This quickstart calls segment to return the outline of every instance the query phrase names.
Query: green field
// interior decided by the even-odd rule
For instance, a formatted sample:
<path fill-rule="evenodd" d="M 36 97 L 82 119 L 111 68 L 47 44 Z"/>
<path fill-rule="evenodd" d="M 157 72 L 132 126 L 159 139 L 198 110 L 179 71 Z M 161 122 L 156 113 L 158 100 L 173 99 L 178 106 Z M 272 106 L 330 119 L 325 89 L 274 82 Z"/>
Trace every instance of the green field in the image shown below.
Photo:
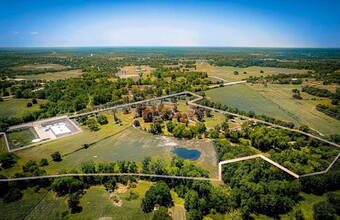
<path fill-rule="evenodd" d="M 206 91 L 206 95 L 213 101 L 222 103 L 232 107 L 236 107 L 240 110 L 249 111 L 253 111 L 257 114 L 265 114 L 283 120 L 287 120 L 292 121 L 296 123 L 297 121 L 292 113 L 287 112 L 278 105 L 277 104 L 258 93 L 249 86 L 244 84 L 229 86 Z"/>
<path fill-rule="evenodd" d="M 28 188 L 27 190 L 23 190 L 23 197 L 21 200 L 7 204 L 3 203 L 2 198 L 0 201 L 0 219 L 12 220 L 23 219 L 30 214 L 41 201 L 45 196 L 47 194 L 46 190 L 42 189 L 37 193 L 36 194 L 32 188 Z"/>
<path fill-rule="evenodd" d="M 103 186 L 94 186 L 86 190 L 86 193 L 80 198 L 80 204 L 83 208 L 82 213 L 70 214 L 67 215 L 68 219 L 98 219 L 101 217 L 112 217 L 112 219 L 151 219 L 153 214 L 147 214 L 143 213 L 140 207 L 141 201 L 145 193 L 153 183 L 145 181 L 139 181 L 136 188 L 128 189 L 123 193 L 116 193 L 123 202 L 122 206 L 120 207 L 114 205 L 109 198 L 109 192 L 105 190 Z M 47 219 L 56 219 L 56 217 L 61 215 L 62 212 L 69 211 L 67 203 L 68 196 L 61 197 L 57 197 L 54 192 L 48 192 L 44 189 L 41 189 L 38 193 L 34 193 L 33 188 L 29 188 L 23 191 L 24 195 L 23 199 L 9 204 L 4 204 L 0 199 L 0 210 L 7 210 L 0 212 L 0 219 L 26 219 L 30 220 Z M 131 190 L 139 194 L 139 199 L 128 201 L 126 198 Z"/>
<path fill-rule="evenodd" d="M 266 87 L 261 85 L 257 85 L 251 86 L 255 91 L 276 104 L 286 111 L 294 114 L 299 123 L 297 124 L 304 124 L 316 130 L 325 135 L 336 134 L 340 134 L 340 121 L 330 117 L 321 112 L 316 110 L 315 106 L 321 103 L 326 104 L 330 104 L 330 99 L 316 97 L 302 92 L 301 95 L 303 98 L 303 100 L 292 99 L 292 89 L 299 89 L 302 87 L 298 85 L 287 85 L 271 84 Z M 312 98 L 316 98 L 318 100 L 312 100 Z"/>
<path fill-rule="evenodd" d="M 67 69 L 68 67 L 63 65 L 57 64 L 53 64 L 49 63 L 51 64 L 29 64 L 21 66 L 14 67 L 11 69 L 16 70 L 31 70 L 38 69 L 36 70 L 43 69 L 49 69 L 58 70 Z"/>
<path fill-rule="evenodd" d="M 55 72 L 41 74 L 25 75 L 21 75 L 17 77 L 20 78 L 28 80 L 57 80 L 71 78 L 77 78 L 81 77 L 82 73 L 82 71 L 80 70 L 71 70 L 67 71 Z"/>
<path fill-rule="evenodd" d="M 212 101 L 220 102 L 229 106 L 236 107 L 241 110 L 249 111 L 253 111 L 258 114 L 263 114 L 277 118 L 286 121 L 290 121 L 300 127 L 303 123 L 325 135 L 340 133 L 340 122 L 316 110 L 315 107 L 319 102 L 325 102 L 325 100 L 311 100 L 311 96 L 301 92 L 302 97 L 307 100 L 300 100 L 292 99 L 292 89 L 295 88 L 301 89 L 301 85 L 287 85 L 269 84 L 266 88 L 265 86 L 256 84 L 251 86 L 247 84 L 240 85 L 237 85 L 210 90 L 206 92 L 207 97 L 211 98 Z"/>
<path fill-rule="evenodd" d="M 14 149 L 32 144 L 32 140 L 36 138 L 30 130 L 31 129 L 25 129 L 23 130 L 11 132 L 6 133 L 7 135 L 8 140 L 10 148 L 10 149 Z"/>
<path fill-rule="evenodd" d="M 98 219 L 102 217 L 112 217 L 112 219 L 151 219 L 152 215 L 143 213 L 140 207 L 141 201 L 145 193 L 152 184 L 152 182 L 140 181 L 136 188 L 132 189 L 128 189 L 128 191 L 117 195 L 121 198 L 123 202 L 122 206 L 120 207 L 113 205 L 109 198 L 109 192 L 105 190 L 103 186 L 94 186 L 86 190 L 86 193 L 80 198 L 80 204 L 83 208 L 82 213 L 70 214 L 68 215 L 69 219 Z M 49 192 L 45 198 L 35 208 L 27 217 L 27 219 L 54 219 L 58 213 L 68 210 L 67 203 L 67 197 L 56 197 L 55 193 Z M 133 190 L 139 194 L 139 199 L 128 201 L 126 199 L 129 190 Z"/>
<path fill-rule="evenodd" d="M 0 103 L 0 115 L 3 117 L 8 117 L 12 116 L 15 117 L 19 117 L 29 112 L 33 112 L 39 110 L 39 105 L 48 101 L 44 100 L 38 100 L 38 104 L 34 104 L 32 107 L 28 107 L 26 106 L 28 102 L 32 102 L 32 99 L 9 99 Z"/>
<path fill-rule="evenodd" d="M 215 151 L 211 140 L 177 140 L 171 137 L 155 136 L 136 128 L 131 127 L 131 123 L 133 115 L 125 115 L 117 114 L 119 118 L 123 120 L 123 125 L 114 124 L 112 115 L 108 115 L 109 124 L 102 126 L 100 130 L 96 132 L 91 132 L 85 127 L 81 128 L 85 131 L 79 134 L 70 136 L 16 152 L 20 158 L 19 163 L 12 168 L 0 172 L 6 175 L 12 175 L 16 172 L 20 172 L 23 164 L 29 160 L 39 160 L 42 158 L 47 158 L 51 160 L 51 154 L 58 150 L 63 156 L 78 149 L 84 144 L 88 144 L 96 141 L 100 141 L 86 149 L 75 152 L 63 157 L 62 162 L 50 162 L 50 165 L 45 168 L 48 173 L 55 173 L 59 172 L 63 169 L 79 168 L 81 163 L 87 161 L 109 161 L 126 160 L 140 162 L 147 156 L 163 158 L 169 160 L 175 155 L 171 152 L 172 146 L 166 144 L 170 142 L 176 142 L 179 146 L 193 149 L 198 149 L 202 154 L 197 164 L 210 171 L 212 176 L 216 176 L 216 165 L 217 163 Z"/>
<path fill-rule="evenodd" d="M 290 69 L 284 68 L 264 67 L 254 66 L 243 68 L 228 66 L 221 67 L 213 66 L 212 66 L 208 64 L 198 64 L 197 67 L 197 71 L 200 71 L 207 72 L 209 76 L 212 76 L 219 77 L 226 80 L 231 82 L 235 81 L 239 81 L 242 80 L 251 76 L 265 76 L 269 75 L 282 73 L 289 74 L 301 73 L 305 73 L 308 71 L 306 70 Z M 234 75 L 234 71 L 238 71 L 240 75 Z M 260 73 L 261 70 L 265 71 L 263 72 L 265 73 Z M 248 72 L 245 75 L 244 72 Z"/>
<path fill-rule="evenodd" d="M 7 150 L 4 136 L 2 135 L 0 135 L 0 153 L 5 152 L 7 152 Z"/>

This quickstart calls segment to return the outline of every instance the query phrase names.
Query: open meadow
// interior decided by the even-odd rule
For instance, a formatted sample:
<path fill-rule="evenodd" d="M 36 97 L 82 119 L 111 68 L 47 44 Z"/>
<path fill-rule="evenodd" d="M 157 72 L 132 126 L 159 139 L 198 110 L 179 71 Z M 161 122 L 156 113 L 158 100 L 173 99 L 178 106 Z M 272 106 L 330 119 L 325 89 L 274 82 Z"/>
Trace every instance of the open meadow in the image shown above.
<path fill-rule="evenodd" d="M 283 68 L 265 67 L 253 66 L 243 68 L 228 66 L 219 67 L 217 66 L 213 66 L 209 64 L 204 64 L 196 63 L 197 71 L 207 72 L 209 76 L 212 76 L 219 77 L 226 80 L 231 82 L 243 80 L 251 76 L 257 76 L 255 77 L 265 76 L 269 75 L 282 73 L 289 74 L 301 73 L 305 73 L 308 71 L 306 70 L 293 69 Z M 234 71 L 236 71 L 240 74 L 234 75 Z M 245 71 L 248 74 L 244 74 Z M 262 69 L 263 73 L 260 72 Z"/>
<path fill-rule="evenodd" d="M 78 70 L 71 70 L 56 72 L 45 73 L 41 74 L 23 75 L 18 76 L 18 78 L 29 80 L 49 80 L 53 81 L 62 79 L 73 78 L 77 78 L 81 77 L 82 73 L 82 71 L 77 69 Z"/>
<path fill-rule="evenodd" d="M 19 117 L 29 112 L 33 112 L 39 110 L 39 105 L 43 103 L 45 103 L 48 101 L 44 100 L 38 99 L 38 104 L 33 104 L 32 107 L 27 107 L 27 103 L 30 102 L 32 102 L 32 99 L 9 99 L 2 102 L 0 102 L 0 115 L 3 117 L 8 117 L 12 116 L 15 117 Z"/>
<path fill-rule="evenodd" d="M 320 103 L 327 102 L 327 100 L 318 98 L 316 100 L 312 100 L 313 96 L 302 92 L 301 95 L 305 100 L 292 99 L 292 89 L 294 88 L 301 89 L 301 85 L 289 85 L 269 84 L 267 87 L 259 84 L 251 85 L 245 84 L 247 85 L 237 85 L 230 87 L 225 87 L 207 91 L 206 94 L 212 101 L 217 101 L 232 107 L 236 107 L 241 110 L 249 111 L 253 111 L 257 114 L 263 114 L 280 119 L 281 120 L 293 122 L 296 126 L 307 125 L 325 135 L 336 134 L 340 134 L 340 122 L 316 110 L 315 106 Z"/>

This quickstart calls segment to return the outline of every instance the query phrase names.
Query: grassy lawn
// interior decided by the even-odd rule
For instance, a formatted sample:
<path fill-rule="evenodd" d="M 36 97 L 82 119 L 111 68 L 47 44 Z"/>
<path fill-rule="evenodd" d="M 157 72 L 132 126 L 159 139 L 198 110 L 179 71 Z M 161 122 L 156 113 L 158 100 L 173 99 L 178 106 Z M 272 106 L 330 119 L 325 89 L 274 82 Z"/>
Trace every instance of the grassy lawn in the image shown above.
<path fill-rule="evenodd" d="M 17 77 L 20 78 L 30 80 L 55 80 L 71 78 L 77 78 L 81 77 L 82 73 L 82 71 L 80 70 L 67 70 L 69 71 L 54 72 L 41 74 L 25 75 L 21 75 Z"/>
<path fill-rule="evenodd" d="M 109 192 L 105 190 L 103 186 L 94 186 L 87 190 L 85 195 L 80 199 L 81 205 L 83 207 L 83 211 L 80 213 L 70 215 L 70 219 L 98 219 L 101 217 L 112 217 L 112 219 L 122 219 L 120 220 L 129 219 L 152 219 L 152 213 L 146 214 L 142 211 L 140 207 L 141 201 L 145 193 L 149 188 L 153 184 L 150 182 L 140 181 L 136 188 L 131 189 L 139 194 L 139 198 L 135 200 L 128 201 L 126 198 L 130 189 L 126 192 L 118 195 L 122 200 L 123 203 L 121 207 L 113 205 L 109 198 Z"/>
<path fill-rule="evenodd" d="M 19 117 L 29 112 L 33 112 L 39 110 L 39 105 L 48 101 L 44 100 L 38 100 L 38 104 L 35 104 L 31 107 L 26 107 L 27 103 L 32 101 L 32 99 L 10 99 L 0 103 L 0 115 L 3 117 L 7 117 L 11 116 L 15 117 Z"/>
<path fill-rule="evenodd" d="M 241 68 L 228 66 L 222 67 L 212 66 L 208 64 L 197 64 L 197 71 L 200 71 L 207 72 L 209 76 L 214 76 L 219 77 L 228 81 L 238 81 L 242 80 L 251 76 L 265 76 L 269 75 L 282 73 L 289 74 L 301 73 L 305 73 L 308 71 L 306 70 L 291 69 L 283 68 L 265 67 L 253 66 L 245 68 Z M 240 75 L 234 75 L 234 71 L 238 71 Z M 263 72 L 265 73 L 260 73 L 261 70 L 265 71 Z M 244 72 L 248 72 L 245 75 Z"/>
<path fill-rule="evenodd" d="M 23 130 L 6 133 L 8 139 L 9 145 L 11 149 L 15 149 L 21 147 L 31 144 L 32 144 L 32 140 L 36 138 L 35 137 L 31 131 L 29 130 L 31 129 L 27 129 Z"/>
<path fill-rule="evenodd" d="M 0 153 L 7 152 L 7 150 L 4 136 L 2 135 L 0 135 Z"/>
<path fill-rule="evenodd" d="M 56 219 L 56 216 L 60 216 L 62 212 L 70 210 L 68 208 L 67 201 L 68 197 L 57 197 L 55 192 L 48 192 L 44 198 L 38 203 L 26 217 L 25 219 L 29 220 L 46 219 Z"/>
<path fill-rule="evenodd" d="M 4 219 L 8 220 L 12 219 L 14 220 L 19 219 L 23 219 L 31 213 L 34 209 L 37 206 L 47 193 L 46 190 L 42 189 L 37 193 L 36 194 L 32 188 L 29 188 L 23 191 L 24 195 L 22 199 L 18 201 L 7 204 L 3 203 L 2 198 L 0 201 L 0 219 Z"/>
<path fill-rule="evenodd" d="M 213 117 L 204 117 L 204 121 L 205 121 L 204 123 L 208 129 L 211 129 L 215 127 L 215 126 L 219 124 L 219 125 L 223 122 L 224 122 L 226 118 L 224 114 L 213 112 L 211 112 L 212 116 Z"/>

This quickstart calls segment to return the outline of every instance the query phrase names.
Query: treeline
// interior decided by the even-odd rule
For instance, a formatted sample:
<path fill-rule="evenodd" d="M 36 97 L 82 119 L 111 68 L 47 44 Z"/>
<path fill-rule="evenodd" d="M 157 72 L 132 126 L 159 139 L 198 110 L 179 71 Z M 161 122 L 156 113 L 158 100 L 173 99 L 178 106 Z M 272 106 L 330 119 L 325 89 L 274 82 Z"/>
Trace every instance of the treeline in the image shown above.
<path fill-rule="evenodd" d="M 180 197 L 184 199 L 187 212 L 188 219 L 203 219 L 204 216 L 212 212 L 225 214 L 229 209 L 228 204 L 227 194 L 219 188 L 213 186 L 207 181 L 201 181 L 178 179 L 167 179 L 155 178 L 143 177 L 141 178 L 158 182 L 146 192 L 145 197 L 142 201 L 141 207 L 144 212 L 151 212 L 154 208 L 156 204 L 169 207 L 173 205 L 170 189 L 174 189 Z M 118 183 L 135 187 L 138 178 L 131 176 L 85 176 L 81 177 L 62 177 L 54 179 L 50 178 L 13 182 L 0 182 L 0 197 L 7 203 L 13 202 L 21 199 L 23 195 L 21 191 L 32 186 L 37 193 L 42 188 L 55 191 L 59 197 L 68 197 L 68 204 L 71 213 L 81 212 L 80 199 L 85 192 L 84 190 L 94 185 L 104 185 L 106 190 L 111 191 L 115 190 Z M 209 177 L 208 172 L 198 167 L 192 162 L 174 156 L 171 161 L 167 162 L 161 159 L 146 157 L 142 162 L 142 166 L 138 167 L 136 163 L 128 161 L 106 162 L 95 163 L 91 161 L 82 163 L 79 169 L 63 170 L 62 173 L 93 173 L 138 173 L 141 169 L 141 173 L 165 175 L 170 175 L 200 177 Z M 42 168 L 49 165 L 44 159 L 39 163 L 32 160 L 24 164 L 22 173 L 16 173 L 14 177 L 37 176 L 46 175 L 46 171 Z M 135 199 L 139 195 L 131 195 L 131 199 Z M 7 178 L 2 175 L 1 178 Z M 65 215 L 69 215 L 67 211 Z"/>
<path fill-rule="evenodd" d="M 327 106 L 322 104 L 318 104 L 316 107 L 317 110 L 322 112 L 329 116 L 338 120 L 340 120 L 340 109 L 339 107 L 335 107 Z"/>
<path fill-rule="evenodd" d="M 327 97 L 331 99 L 332 99 L 332 104 L 337 105 L 339 104 L 340 98 L 340 89 L 337 88 L 335 93 L 333 93 L 326 89 L 322 89 L 315 87 L 309 86 L 306 86 L 302 87 L 302 92 L 305 92 L 311 95 L 317 96 L 320 97 Z"/>

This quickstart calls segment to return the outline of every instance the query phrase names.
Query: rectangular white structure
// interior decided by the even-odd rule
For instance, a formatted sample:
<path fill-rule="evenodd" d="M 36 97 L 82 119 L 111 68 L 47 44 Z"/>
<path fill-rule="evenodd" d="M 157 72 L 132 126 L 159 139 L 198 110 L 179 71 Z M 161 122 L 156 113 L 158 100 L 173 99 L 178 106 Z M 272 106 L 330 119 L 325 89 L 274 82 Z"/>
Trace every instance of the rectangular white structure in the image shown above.
<path fill-rule="evenodd" d="M 50 128 L 55 135 L 57 136 L 71 133 L 71 130 L 64 124 L 66 123 L 56 123 L 58 124 L 53 124 Z"/>

